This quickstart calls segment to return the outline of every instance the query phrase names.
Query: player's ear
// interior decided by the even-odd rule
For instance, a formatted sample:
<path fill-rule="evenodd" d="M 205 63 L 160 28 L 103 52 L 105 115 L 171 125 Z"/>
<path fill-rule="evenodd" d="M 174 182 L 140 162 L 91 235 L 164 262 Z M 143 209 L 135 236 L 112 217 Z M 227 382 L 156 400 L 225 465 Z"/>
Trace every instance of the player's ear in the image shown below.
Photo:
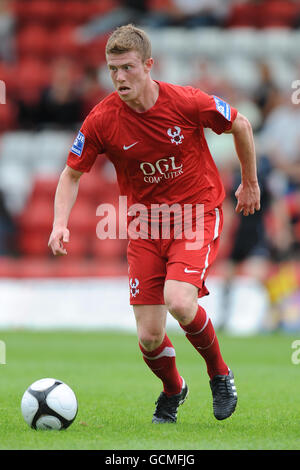
<path fill-rule="evenodd" d="M 144 63 L 144 67 L 146 72 L 150 72 L 151 69 L 154 63 L 154 62 L 153 58 L 150 58 L 146 59 Z"/>

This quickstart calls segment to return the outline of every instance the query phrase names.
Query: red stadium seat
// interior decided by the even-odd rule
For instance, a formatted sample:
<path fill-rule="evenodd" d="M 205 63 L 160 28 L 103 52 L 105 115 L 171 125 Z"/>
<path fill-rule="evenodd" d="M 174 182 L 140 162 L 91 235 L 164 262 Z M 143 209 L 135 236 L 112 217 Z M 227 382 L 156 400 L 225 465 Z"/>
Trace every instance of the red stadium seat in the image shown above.
<path fill-rule="evenodd" d="M 113 183 L 107 181 L 101 173 L 92 172 L 87 175 L 83 175 L 81 178 L 79 190 L 79 197 L 89 200 L 93 208 L 96 209 L 100 204 L 105 203 L 115 204 L 117 207 L 119 195 L 119 190 L 117 185 L 114 181 Z"/>
<path fill-rule="evenodd" d="M 98 260 L 95 264 L 94 270 L 95 274 L 94 275 L 99 278 L 100 277 L 121 277 L 128 276 L 128 266 L 126 261 L 124 260 L 112 260 L 114 261 L 106 260 Z"/>
<path fill-rule="evenodd" d="M 238 27 L 256 27 L 259 15 L 257 10 L 258 6 L 254 4 L 242 3 L 244 4 L 236 4 L 231 7 L 231 11 L 227 20 L 226 26 L 231 28 Z"/>
<path fill-rule="evenodd" d="M 92 20 L 95 16 L 99 16 L 109 12 L 119 6 L 120 6 L 120 2 L 117 0 L 100 0 L 102 1 L 95 0 L 91 0 L 85 4 L 88 12 L 88 17 Z"/>
<path fill-rule="evenodd" d="M 7 98 L 6 101 L 5 105 L 1 104 L 0 105 L 0 133 L 11 130 L 16 129 L 18 124 L 17 119 L 17 110 L 15 104 Z"/>
<path fill-rule="evenodd" d="M 55 278 L 62 278 L 66 277 L 70 278 L 77 278 L 92 277 L 96 276 L 96 264 L 92 261 L 87 259 L 81 258 L 80 259 L 75 257 L 70 253 L 65 257 L 60 257 L 55 259 L 56 270 L 55 271 Z"/>
<path fill-rule="evenodd" d="M 275 27 L 292 28 L 299 12 L 299 5 L 295 2 L 287 0 L 270 0 L 260 5 L 259 18 L 259 27 L 264 28 L 273 28 Z"/>
<path fill-rule="evenodd" d="M 17 0 L 14 5 L 14 10 L 20 24 L 22 25 L 30 23 L 31 24 L 50 24 L 55 23 L 60 16 L 58 13 L 59 12 L 60 2 L 53 0 Z"/>
<path fill-rule="evenodd" d="M 117 277 L 126 276 L 128 271 L 127 263 L 123 261 L 116 261 L 102 260 L 101 262 L 97 260 L 79 259 L 71 254 L 70 250 L 66 257 L 57 257 L 51 256 L 47 258 L 29 254 L 20 258 L 14 259 L 6 257 L 0 257 L 0 278 L 62 278 L 66 277 L 71 278 L 98 277 Z"/>
<path fill-rule="evenodd" d="M 10 257 L 1 256 L 0 259 L 0 278 L 13 278 L 17 276 L 18 268 L 17 264 L 17 260 L 14 259 Z"/>
<path fill-rule="evenodd" d="M 55 272 L 55 277 L 58 278 L 69 278 L 84 277 L 82 266 L 83 264 L 83 260 L 80 261 L 77 259 L 68 254 L 66 257 L 63 257 L 55 258 L 55 263 L 56 267 Z"/>
<path fill-rule="evenodd" d="M 16 277 L 21 278 L 54 278 L 56 275 L 57 267 L 56 258 L 51 259 L 47 259 L 43 257 L 31 256 L 28 255 L 21 258 L 17 260 Z"/>
<path fill-rule="evenodd" d="M 33 256 L 44 257 L 49 255 L 48 241 L 49 237 L 49 232 L 42 232 L 32 229 L 34 230 L 26 231 L 26 232 L 21 230 L 19 233 L 18 246 L 21 255 L 29 256 Z"/>
<path fill-rule="evenodd" d="M 299 5 L 295 2 L 288 0 L 267 0 L 257 4 L 253 3 L 239 4 L 233 5 L 230 15 L 227 22 L 227 26 L 232 27 L 255 27 L 259 28 L 280 27 L 291 28 L 293 26 L 298 14 L 299 16 Z"/>
<path fill-rule="evenodd" d="M 48 56 L 52 46 L 49 40 L 49 30 L 44 26 L 30 24 L 25 28 L 24 28 L 18 33 L 17 37 L 17 41 L 18 53 L 20 58 L 35 58 L 39 59 Z"/>
<path fill-rule="evenodd" d="M 59 18 L 60 5 L 60 1 L 50 0 L 42 0 L 44 1 L 36 0 L 31 0 L 29 3 L 30 21 L 33 22 L 47 24 L 52 24 L 57 22 L 57 18 Z"/>
<path fill-rule="evenodd" d="M 26 207 L 22 214 L 18 217 L 18 221 L 19 227 L 21 232 L 32 231 L 40 231 L 45 232 L 49 234 L 52 226 L 53 218 L 53 200 L 50 198 L 33 199 Z"/>
<path fill-rule="evenodd" d="M 71 58 L 75 58 L 80 55 L 81 47 L 77 43 L 74 34 L 74 29 L 73 25 L 63 24 L 57 28 L 51 35 L 51 45 L 52 55 L 58 57 L 56 56 L 61 56 Z"/>
<path fill-rule="evenodd" d="M 68 24 L 79 25 L 87 22 L 90 16 L 90 12 L 89 7 L 90 1 L 86 2 L 83 2 L 79 0 L 68 0 L 70 1 L 61 2 L 59 8 L 60 15 L 61 20 L 64 24 Z M 100 3 L 102 2 L 97 2 Z"/>
<path fill-rule="evenodd" d="M 21 30 L 17 37 L 17 46 L 19 55 L 21 59 L 25 59 L 34 58 L 45 62 L 50 59 L 60 56 L 73 57 L 79 57 L 81 48 L 76 42 L 74 35 L 74 26 L 63 22 L 54 28 L 48 28 L 47 26 L 30 24 Z"/>
<path fill-rule="evenodd" d="M 31 203 L 19 219 L 19 239 L 18 241 L 20 253 L 24 255 L 44 256 L 49 257 L 51 252 L 47 245 L 52 228 L 53 216 L 53 201 L 49 199 L 50 205 L 45 203 L 45 198 Z M 84 209 L 77 226 L 76 212 L 69 225 L 70 231 L 70 242 L 64 245 L 70 255 L 78 257 L 83 257 L 87 256 L 90 244 L 90 239 L 95 232 L 95 226 L 90 215 L 87 222 L 84 216 L 86 210 Z"/>
<path fill-rule="evenodd" d="M 119 5 L 119 1 L 109 0 L 90 0 L 86 1 L 78 0 L 41 0 L 16 0 L 13 5 L 15 14 L 21 26 L 31 23 L 48 25 L 49 26 L 57 25 L 63 23 L 77 25 L 82 24 L 95 17 L 95 15 L 99 15 L 109 11 L 117 5 Z"/>
<path fill-rule="evenodd" d="M 95 171 L 91 171 L 88 175 L 83 174 L 80 180 L 79 192 L 79 196 L 88 200 L 95 206 L 99 204 L 99 197 L 101 196 L 102 190 L 105 184 L 105 180 L 101 174 L 102 173 L 96 173 Z"/>
<path fill-rule="evenodd" d="M 19 248 L 22 255 L 40 256 L 47 258 L 52 255 L 52 251 L 48 246 L 48 242 L 50 234 L 50 230 L 46 232 L 40 232 L 36 233 L 32 232 L 27 232 L 20 237 L 19 242 Z M 78 258 L 83 258 L 87 256 L 88 252 L 88 241 L 85 237 L 78 233 L 74 232 L 70 236 L 70 241 L 64 244 L 64 246 L 67 251 L 68 255 Z"/>
<path fill-rule="evenodd" d="M 16 72 L 17 74 L 17 92 L 18 96 L 26 102 L 33 101 L 39 99 L 39 94 L 41 89 L 45 87 L 49 82 L 49 67 L 40 61 L 34 60 L 27 60 L 21 61 Z"/>
<path fill-rule="evenodd" d="M 97 67 L 105 62 L 105 45 L 109 36 L 104 36 L 94 40 L 86 45 L 81 46 L 80 52 L 80 56 L 81 60 L 83 60 L 85 65 Z"/>
<path fill-rule="evenodd" d="M 170 4 L 169 0 L 151 0 L 151 2 L 149 2 L 149 7 L 150 7 L 152 11 L 159 11 L 157 12 L 163 11 L 167 11 Z"/>
<path fill-rule="evenodd" d="M 13 8 L 13 12 L 18 21 L 19 27 L 21 27 L 25 25 L 28 21 L 31 21 L 31 15 L 30 6 L 31 2 L 27 0 L 17 0 L 13 2 L 11 2 Z"/>
<path fill-rule="evenodd" d="M 46 199 L 48 198 L 54 202 L 54 198 L 56 189 L 58 183 L 59 175 L 56 177 L 49 177 L 45 178 L 39 177 L 35 179 L 32 190 L 31 199 L 30 197 L 31 200 Z"/>
<path fill-rule="evenodd" d="M 97 222 L 96 213 L 95 207 L 94 207 L 88 202 L 84 200 L 81 200 L 78 198 L 72 210 L 69 221 L 69 228 L 72 234 L 76 230 L 84 236 L 88 234 L 96 234 L 96 226 Z"/>
<path fill-rule="evenodd" d="M 102 240 L 95 238 L 92 244 L 91 249 L 92 247 L 91 255 L 96 258 L 100 260 L 116 260 L 116 261 L 120 260 L 125 259 L 126 255 L 127 247 L 127 240 L 112 239 L 108 239 Z"/>
<path fill-rule="evenodd" d="M 87 257 L 89 250 L 89 237 L 88 237 L 80 232 L 71 230 L 70 235 L 70 239 L 68 243 L 64 244 L 65 247 L 69 256 L 73 258 L 83 258 Z"/>

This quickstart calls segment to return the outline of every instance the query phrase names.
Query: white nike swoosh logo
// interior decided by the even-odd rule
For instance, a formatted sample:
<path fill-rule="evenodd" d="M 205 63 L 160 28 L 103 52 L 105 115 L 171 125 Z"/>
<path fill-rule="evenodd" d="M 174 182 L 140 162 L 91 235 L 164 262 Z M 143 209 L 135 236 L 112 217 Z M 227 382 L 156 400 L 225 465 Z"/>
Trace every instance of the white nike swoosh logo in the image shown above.
<path fill-rule="evenodd" d="M 126 150 L 127 150 L 134 146 L 138 143 L 138 141 L 128 146 L 123 145 L 123 149 Z"/>
<path fill-rule="evenodd" d="M 190 270 L 187 268 L 185 268 L 184 271 L 186 273 L 199 273 L 199 271 L 195 270 Z"/>

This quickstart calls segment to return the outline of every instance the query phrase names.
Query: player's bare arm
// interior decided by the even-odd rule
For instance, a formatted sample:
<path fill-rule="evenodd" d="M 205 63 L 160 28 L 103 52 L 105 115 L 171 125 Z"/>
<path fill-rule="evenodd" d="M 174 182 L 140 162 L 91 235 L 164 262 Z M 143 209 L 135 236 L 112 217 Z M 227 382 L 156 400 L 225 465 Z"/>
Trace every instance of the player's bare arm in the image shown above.
<path fill-rule="evenodd" d="M 237 204 L 235 209 L 237 213 L 241 212 L 246 216 L 253 214 L 256 210 L 260 210 L 260 190 L 257 177 L 256 158 L 255 148 L 252 127 L 247 118 L 241 114 L 238 113 L 230 131 L 226 132 L 233 135 L 235 146 L 240 163 L 241 169 L 241 183 L 237 189 L 235 195 L 237 199 Z"/>
<path fill-rule="evenodd" d="M 54 204 L 54 216 L 53 229 L 49 239 L 48 245 L 55 256 L 62 256 L 67 254 L 67 251 L 64 246 L 64 243 L 68 243 L 69 239 L 69 231 L 67 227 L 70 214 L 77 197 L 79 185 L 79 181 L 82 173 L 67 166 L 66 166 L 60 176 L 56 192 Z"/>

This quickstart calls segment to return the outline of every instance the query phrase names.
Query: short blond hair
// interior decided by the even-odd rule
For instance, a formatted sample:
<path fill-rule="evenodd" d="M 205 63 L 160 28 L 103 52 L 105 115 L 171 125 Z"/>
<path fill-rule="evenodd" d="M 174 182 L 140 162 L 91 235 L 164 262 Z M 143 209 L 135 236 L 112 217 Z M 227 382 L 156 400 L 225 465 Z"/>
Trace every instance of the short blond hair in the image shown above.
<path fill-rule="evenodd" d="M 108 40 L 106 46 L 105 50 L 106 54 L 120 54 L 131 51 L 137 51 L 141 57 L 142 62 L 151 57 L 151 43 L 147 35 L 143 30 L 138 28 L 131 24 L 129 24 L 119 27 L 113 31 Z"/>

